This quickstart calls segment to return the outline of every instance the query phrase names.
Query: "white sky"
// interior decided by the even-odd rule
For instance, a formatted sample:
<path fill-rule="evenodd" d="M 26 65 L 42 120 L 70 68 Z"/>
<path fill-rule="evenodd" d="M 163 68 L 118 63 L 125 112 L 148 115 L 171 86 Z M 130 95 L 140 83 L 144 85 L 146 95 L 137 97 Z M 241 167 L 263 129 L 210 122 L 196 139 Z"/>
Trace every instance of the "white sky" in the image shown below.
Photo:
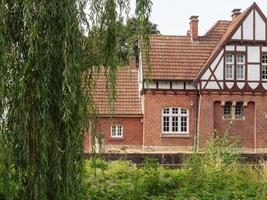
<path fill-rule="evenodd" d="M 261 9 L 266 16 L 267 14 L 267 0 L 152 0 L 153 4 L 151 18 L 152 22 L 158 25 L 158 29 L 160 30 L 161 34 L 168 35 L 185 35 L 189 27 L 189 20 L 190 16 L 195 15 L 199 15 L 199 34 L 202 35 L 209 30 L 214 23 L 218 20 L 231 20 L 231 11 L 235 8 L 240 8 L 242 12 L 251 5 L 255 1 Z M 132 8 L 134 9 L 135 0 L 131 0 Z"/>

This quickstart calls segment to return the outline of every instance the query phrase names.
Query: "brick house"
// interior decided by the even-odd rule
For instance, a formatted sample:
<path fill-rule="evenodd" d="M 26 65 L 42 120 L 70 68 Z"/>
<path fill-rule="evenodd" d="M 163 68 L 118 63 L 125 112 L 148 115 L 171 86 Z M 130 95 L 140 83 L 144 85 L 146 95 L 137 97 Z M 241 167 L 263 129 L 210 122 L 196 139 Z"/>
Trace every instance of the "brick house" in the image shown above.
<path fill-rule="evenodd" d="M 150 57 L 152 72 L 149 83 L 143 79 L 148 71 L 143 51 L 136 65 L 130 65 L 130 67 L 121 68 L 118 73 L 117 84 L 118 97 L 113 118 L 109 115 L 105 86 L 105 79 L 102 75 L 97 82 L 98 93 L 94 96 L 99 109 L 99 119 L 96 131 L 104 133 L 104 144 L 106 151 L 117 149 L 131 151 L 145 150 L 156 151 L 191 151 L 195 146 L 204 147 L 209 138 L 214 137 L 214 130 L 218 130 L 222 135 L 227 126 L 231 123 L 231 134 L 239 136 L 246 152 L 267 152 L 267 19 L 255 2 L 242 13 L 239 8 L 233 10 L 231 21 L 218 20 L 204 36 L 198 36 L 198 17 L 193 15 L 190 19 L 190 27 L 187 35 L 179 36 L 151 35 L 150 40 L 151 46 Z M 87 141 L 86 145 L 86 151 L 89 145 Z"/>

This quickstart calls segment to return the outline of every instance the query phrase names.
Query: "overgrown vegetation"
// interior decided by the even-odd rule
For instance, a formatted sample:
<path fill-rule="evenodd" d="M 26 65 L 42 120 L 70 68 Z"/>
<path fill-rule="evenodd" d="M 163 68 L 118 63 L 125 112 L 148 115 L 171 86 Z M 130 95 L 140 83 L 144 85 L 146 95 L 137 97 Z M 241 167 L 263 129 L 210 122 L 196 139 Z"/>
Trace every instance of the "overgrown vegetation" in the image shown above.
<path fill-rule="evenodd" d="M 241 165 L 242 157 L 235 147 L 236 145 L 228 135 L 223 138 L 217 137 L 210 142 L 204 154 L 194 153 L 186 162 L 185 167 L 178 169 L 169 169 L 158 166 L 154 160 L 146 159 L 144 167 L 139 167 L 128 161 L 119 161 L 107 162 L 101 159 L 91 160 L 86 163 L 86 171 L 87 199 L 115 200 L 119 199 L 130 200 L 142 199 L 147 200 L 153 199 L 164 200 L 169 200 L 174 199 L 179 200 L 190 199 L 199 200 L 208 199 L 215 200 L 219 199 L 223 200 L 242 199 L 246 199 L 265 200 L 267 196 L 267 167 L 263 165 L 256 167 Z"/>
<path fill-rule="evenodd" d="M 1 191 L 7 199 L 43 200 L 50 199 L 82 199 L 84 174 L 83 147 L 84 130 L 88 127 L 89 117 L 94 118 L 95 114 L 92 110 L 94 106 L 90 95 L 94 80 L 92 73 L 93 69 L 105 66 L 107 73 L 110 103 L 114 101 L 116 96 L 115 89 L 117 68 L 122 62 L 120 51 L 121 47 L 119 41 L 121 28 L 117 23 L 128 19 L 130 0 L 32 0 L 28 1 L 20 0 L 0 0 L 0 99 L 1 175 Z M 145 47 L 149 47 L 149 40 L 145 33 L 152 5 L 151 0 L 136 0 L 137 38 L 145 41 Z"/>

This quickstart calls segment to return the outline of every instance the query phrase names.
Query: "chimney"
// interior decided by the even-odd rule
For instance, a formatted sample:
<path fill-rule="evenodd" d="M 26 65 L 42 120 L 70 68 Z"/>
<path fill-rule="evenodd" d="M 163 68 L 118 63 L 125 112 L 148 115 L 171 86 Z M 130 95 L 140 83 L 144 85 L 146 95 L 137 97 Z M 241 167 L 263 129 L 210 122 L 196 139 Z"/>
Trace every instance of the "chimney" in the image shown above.
<path fill-rule="evenodd" d="M 130 69 L 136 69 L 137 67 L 137 60 L 135 55 L 131 55 L 130 60 L 129 58 L 129 63 Z"/>
<path fill-rule="evenodd" d="M 196 41 L 198 38 L 198 23 L 199 19 L 198 21 L 198 16 L 191 16 L 190 19 L 190 33 L 192 41 Z"/>
<path fill-rule="evenodd" d="M 232 21 L 236 19 L 241 13 L 241 9 L 233 9 L 232 13 L 231 17 L 232 15 Z"/>

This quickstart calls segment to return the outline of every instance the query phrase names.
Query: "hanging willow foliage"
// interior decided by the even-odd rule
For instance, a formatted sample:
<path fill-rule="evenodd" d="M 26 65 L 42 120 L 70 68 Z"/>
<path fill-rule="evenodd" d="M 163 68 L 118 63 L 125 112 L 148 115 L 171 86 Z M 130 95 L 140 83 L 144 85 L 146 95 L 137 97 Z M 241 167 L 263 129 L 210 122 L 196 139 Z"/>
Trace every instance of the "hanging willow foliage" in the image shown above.
<path fill-rule="evenodd" d="M 0 124 L 1 160 L 2 164 L 0 168 L 1 177 L 6 187 L 2 189 L 9 200 L 14 198 L 27 200 L 36 199 L 83 199 L 83 146 L 84 130 L 88 125 L 88 116 L 92 117 L 95 112 L 90 90 L 93 86 L 94 80 L 92 73 L 97 67 L 104 66 L 107 70 L 109 94 L 111 105 L 116 97 L 115 88 L 117 66 L 121 65 L 120 48 L 118 37 L 120 30 L 117 22 L 126 20 L 130 9 L 129 0 L 62 0 L 58 1 L 42 0 L 0 0 Z M 138 31 L 139 39 L 143 39 L 148 49 L 148 38 L 144 36 L 146 24 L 151 8 L 151 2 L 147 0 L 136 0 L 136 12 L 139 26 Z M 83 75 L 86 70 L 87 76 Z"/>

